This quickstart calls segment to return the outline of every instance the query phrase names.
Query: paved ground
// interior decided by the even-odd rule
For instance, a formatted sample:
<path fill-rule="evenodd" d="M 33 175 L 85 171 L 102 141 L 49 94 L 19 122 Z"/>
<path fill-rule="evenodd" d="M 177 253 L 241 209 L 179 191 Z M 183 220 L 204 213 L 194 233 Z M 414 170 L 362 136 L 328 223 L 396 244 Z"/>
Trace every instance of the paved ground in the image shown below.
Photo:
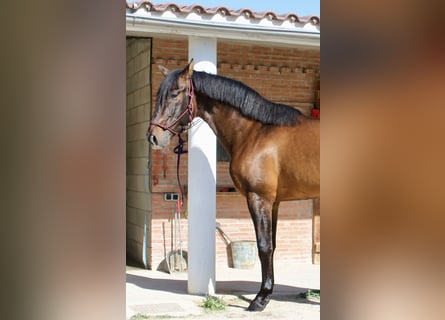
<path fill-rule="evenodd" d="M 127 279 L 126 283 L 127 307 L 126 313 L 127 319 L 138 320 L 143 319 L 172 318 L 195 319 L 262 319 L 266 318 L 279 319 L 298 319 L 311 320 L 320 319 L 320 301 L 310 301 L 298 296 L 309 289 L 320 289 L 319 265 L 312 265 L 290 264 L 283 265 L 275 264 L 275 288 L 269 304 L 263 312 L 255 313 L 244 311 L 254 297 L 260 286 L 261 272 L 258 266 L 249 270 L 235 269 L 222 266 L 217 267 L 216 274 L 216 295 L 222 298 L 228 305 L 224 311 L 207 312 L 201 307 L 204 297 L 187 294 L 187 273 L 178 273 L 170 274 L 158 271 L 146 270 L 133 267 L 127 267 Z"/>

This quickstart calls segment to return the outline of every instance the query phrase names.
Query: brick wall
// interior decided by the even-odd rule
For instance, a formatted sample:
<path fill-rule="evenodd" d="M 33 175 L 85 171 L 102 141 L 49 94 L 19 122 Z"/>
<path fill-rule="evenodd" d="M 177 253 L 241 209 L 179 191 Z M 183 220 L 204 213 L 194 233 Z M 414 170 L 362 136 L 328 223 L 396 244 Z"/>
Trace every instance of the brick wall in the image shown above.
<path fill-rule="evenodd" d="M 145 135 L 151 113 L 150 90 L 150 52 L 151 40 L 147 38 L 128 38 L 126 45 L 127 82 L 126 125 L 126 142 L 127 146 L 126 169 L 126 177 L 127 181 L 126 188 L 126 231 L 127 237 L 126 244 L 127 256 L 139 263 L 143 264 L 143 248 L 144 234 L 147 239 L 147 258 L 151 257 L 149 226 L 151 215 L 151 195 L 148 189 L 149 174 L 146 170 L 149 150 Z"/>
<path fill-rule="evenodd" d="M 244 45 L 236 43 L 218 42 L 218 74 L 237 79 L 252 87 L 270 100 L 295 106 L 308 113 L 313 105 L 318 84 L 319 64 L 319 51 L 254 45 Z M 172 202 L 164 201 L 164 192 L 179 192 L 176 180 L 176 157 L 171 148 L 165 150 L 152 152 L 152 245 L 152 254 L 153 268 L 156 268 L 170 250 L 172 245 L 172 221 L 176 204 Z M 279 217 L 277 239 L 276 264 L 289 262 L 310 263 L 312 246 L 312 200 L 307 201 L 294 201 L 281 203 Z M 255 240 L 254 231 L 245 199 L 236 192 L 217 192 L 217 220 L 232 240 Z M 186 40 L 178 40 L 156 38 L 152 39 L 152 85 L 153 107 L 156 93 L 163 76 L 156 66 L 160 64 L 172 69 L 183 68 L 188 62 L 188 44 Z M 228 170 L 228 163 L 219 162 L 217 166 L 217 184 L 220 188 L 233 186 Z M 217 263 L 227 264 L 226 246 L 220 236 L 215 233 L 216 239 Z M 180 173 L 183 184 L 187 183 L 187 155 L 182 155 Z M 187 220 L 182 218 L 182 239 L 183 248 L 187 249 Z M 172 146 L 178 141 L 173 139 Z"/>

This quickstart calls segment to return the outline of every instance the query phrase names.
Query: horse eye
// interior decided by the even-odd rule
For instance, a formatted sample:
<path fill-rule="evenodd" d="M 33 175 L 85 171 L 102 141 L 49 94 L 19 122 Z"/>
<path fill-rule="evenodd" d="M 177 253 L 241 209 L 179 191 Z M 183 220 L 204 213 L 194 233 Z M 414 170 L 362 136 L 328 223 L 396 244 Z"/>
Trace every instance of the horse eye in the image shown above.
<path fill-rule="evenodd" d="M 176 91 L 172 91 L 170 94 L 171 97 L 174 98 L 175 98 L 179 95 L 180 91 L 178 90 L 174 90 Z"/>

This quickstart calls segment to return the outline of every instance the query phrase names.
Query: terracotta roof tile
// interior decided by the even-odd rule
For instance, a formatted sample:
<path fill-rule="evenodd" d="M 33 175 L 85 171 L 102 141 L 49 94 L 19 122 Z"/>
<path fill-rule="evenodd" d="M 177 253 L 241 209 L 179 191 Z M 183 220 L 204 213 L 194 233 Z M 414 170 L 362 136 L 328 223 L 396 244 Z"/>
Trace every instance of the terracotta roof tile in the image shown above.
<path fill-rule="evenodd" d="M 257 12 L 247 8 L 235 10 L 223 6 L 208 8 L 206 8 L 201 5 L 179 5 L 173 2 L 154 4 L 149 1 L 144 0 L 142 1 L 126 1 L 126 8 L 132 10 L 139 10 L 141 7 L 148 11 L 163 12 L 169 10 L 176 12 L 188 14 L 194 11 L 199 14 L 204 15 L 214 15 L 218 14 L 237 17 L 242 15 L 246 18 L 253 19 L 265 19 L 282 21 L 287 20 L 300 23 L 310 23 L 314 25 L 320 25 L 320 18 L 314 15 L 308 16 L 301 16 L 301 17 L 294 13 L 280 14 L 270 11 Z"/>

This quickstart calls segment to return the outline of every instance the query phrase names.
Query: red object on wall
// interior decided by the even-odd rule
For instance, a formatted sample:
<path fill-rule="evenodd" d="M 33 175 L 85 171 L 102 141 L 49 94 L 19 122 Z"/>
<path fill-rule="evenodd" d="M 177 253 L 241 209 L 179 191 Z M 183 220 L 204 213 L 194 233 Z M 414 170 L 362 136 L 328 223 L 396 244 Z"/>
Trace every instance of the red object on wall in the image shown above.
<path fill-rule="evenodd" d="M 313 108 L 311 112 L 311 116 L 315 118 L 320 118 L 320 109 Z"/>
<path fill-rule="evenodd" d="M 164 149 L 163 156 L 163 168 L 162 166 L 163 172 L 163 176 L 165 180 L 166 177 L 166 173 L 168 168 L 167 161 L 167 156 L 165 152 L 165 151 Z"/>

